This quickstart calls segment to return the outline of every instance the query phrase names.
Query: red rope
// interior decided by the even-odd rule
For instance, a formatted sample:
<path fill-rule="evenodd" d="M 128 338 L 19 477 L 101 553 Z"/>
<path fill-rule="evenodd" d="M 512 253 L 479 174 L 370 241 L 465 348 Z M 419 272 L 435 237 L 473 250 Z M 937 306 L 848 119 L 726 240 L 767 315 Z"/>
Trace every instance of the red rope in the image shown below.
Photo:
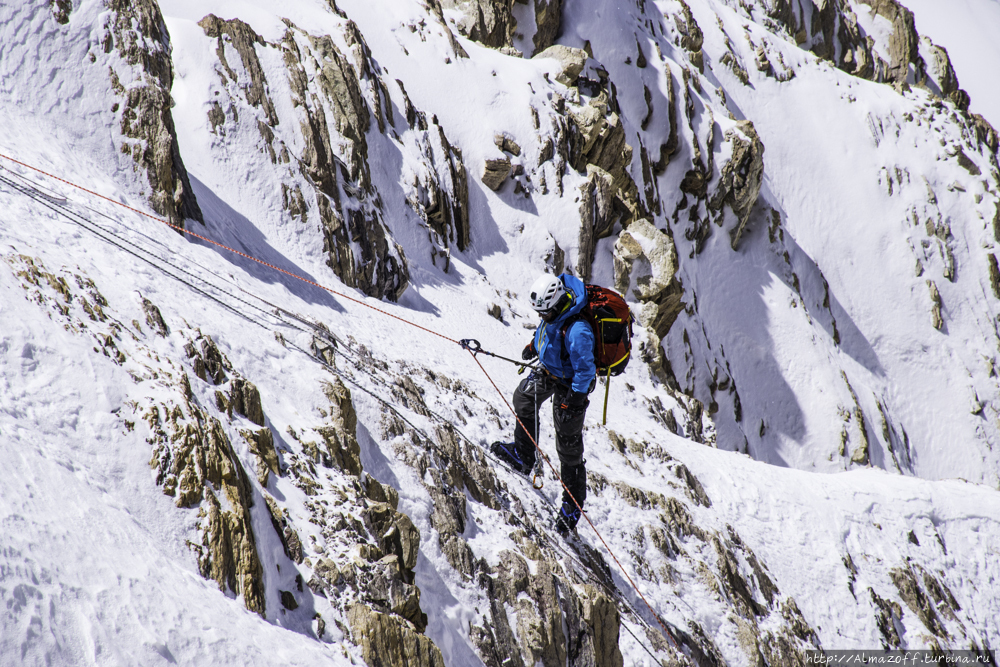
<path fill-rule="evenodd" d="M 544 454 L 536 441 L 530 434 L 507 401 L 505 396 L 499 389 L 488 373 L 473 353 L 473 358 L 484 374 L 504 401 L 510 411 L 514 414 L 515 418 L 531 441 L 565 491 L 568 496 L 583 516 L 633 588 L 638 594 L 667 636 L 677 647 L 676 642 L 670 632 L 626 570 L 589 517 L 575 498 L 548 457 Z"/>
<path fill-rule="evenodd" d="M 339 292 L 323 285 L 232 248 L 226 245 L 173 224 L 166 220 L 147 213 L 49 173 L 8 156 L 0 153 L 0 157 L 77 189 L 165 225 L 179 232 L 208 243 L 313 286 L 317 287 L 334 295 L 369 308 L 379 313 L 410 325 L 448 341 L 460 345 L 460 342 L 444 335 L 369 304 L 361 300 Z"/>
<path fill-rule="evenodd" d="M 0 157 L 38 173 L 165 225 L 174 230 L 203 241 L 335 295 L 371 309 L 381 314 L 397 320 L 460 346 L 461 342 L 381 309 L 361 300 L 339 292 L 313 281 L 181 227 L 165 220 L 66 180 L 8 156 L 0 153 Z M 469 350 L 470 354 L 522 428 L 565 491 L 586 520 L 629 582 L 638 594 L 666 634 L 676 646 L 672 635 L 595 526 L 568 488 L 549 458 L 545 454 L 523 424 L 507 400 L 505 395 L 497 386 L 478 359 L 474 351 Z"/>

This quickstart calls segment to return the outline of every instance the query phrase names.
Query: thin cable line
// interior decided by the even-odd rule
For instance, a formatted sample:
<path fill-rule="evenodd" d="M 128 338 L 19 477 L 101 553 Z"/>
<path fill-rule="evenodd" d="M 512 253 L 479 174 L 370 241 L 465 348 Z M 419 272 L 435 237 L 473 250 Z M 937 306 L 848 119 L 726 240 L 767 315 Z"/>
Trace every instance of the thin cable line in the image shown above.
<path fill-rule="evenodd" d="M 133 207 L 115 200 L 1 153 L 0 157 L 21 166 L 165 225 L 179 232 L 213 245 L 244 258 L 321 289 L 334 295 L 364 306 L 384 315 L 461 346 L 460 342 L 433 330 L 383 310 L 361 300 L 342 293 L 311 280 L 191 231 Z M 533 444 L 548 465 L 568 496 L 579 510 L 633 588 L 637 592 L 668 638 L 677 646 L 676 642 L 664 623 L 640 590 L 582 507 L 570 491 L 550 460 L 542 451 L 535 439 L 528 434 Z M 479 361 L 474 352 L 469 350 L 470 354 L 522 428 L 527 431 L 520 419 L 507 400 L 505 396 Z M 107 241 L 127 251 L 128 250 L 113 241 Z M 247 316 L 230 307 L 235 312 L 244 318 Z"/>

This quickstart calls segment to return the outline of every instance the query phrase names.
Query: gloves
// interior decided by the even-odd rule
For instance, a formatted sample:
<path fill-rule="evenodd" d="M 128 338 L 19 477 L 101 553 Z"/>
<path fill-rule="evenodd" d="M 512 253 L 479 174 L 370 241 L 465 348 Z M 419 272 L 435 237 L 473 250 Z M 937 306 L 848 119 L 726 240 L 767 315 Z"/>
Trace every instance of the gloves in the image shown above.
<path fill-rule="evenodd" d="M 564 423 L 585 411 L 589 404 L 589 401 L 586 393 L 571 391 L 563 398 L 562 403 L 556 408 L 555 417 L 559 422 Z"/>
<path fill-rule="evenodd" d="M 534 346 L 534 341 L 533 341 L 527 345 L 522 352 L 522 359 L 526 361 L 530 361 L 538 356 L 538 353 Z"/>

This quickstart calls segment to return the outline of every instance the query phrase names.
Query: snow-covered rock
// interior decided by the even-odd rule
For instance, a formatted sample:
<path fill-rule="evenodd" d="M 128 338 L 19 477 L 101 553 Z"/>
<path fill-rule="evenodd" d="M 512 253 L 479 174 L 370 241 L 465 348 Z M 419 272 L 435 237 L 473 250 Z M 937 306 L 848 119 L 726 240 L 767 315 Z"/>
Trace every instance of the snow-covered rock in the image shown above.
<path fill-rule="evenodd" d="M 804 664 L 808 650 L 851 648 L 985 648 L 997 645 L 1000 515 L 1000 387 L 995 366 L 1000 334 L 1000 177 L 996 130 L 976 111 L 982 73 L 963 62 L 1000 63 L 989 49 L 942 41 L 976 23 L 971 0 L 943 14 L 920 0 L 778 1 L 694 0 L 466 0 L 208 1 L 36 0 L 0 6 L 0 432 L 5 464 L 0 470 L 0 664 L 280 664 L 459 665 Z M 540 490 L 487 455 L 483 445 L 512 435 L 507 395 L 521 378 L 515 366 L 455 344 L 471 336 L 489 352 L 516 358 L 538 320 L 522 296 L 539 272 L 564 270 L 623 292 L 637 317 L 632 360 L 624 374 L 596 387 L 585 431 L 589 494 L 578 537 L 561 539 L 550 524 L 562 489 L 549 470 Z M 539 448 L 555 462 L 547 410 Z"/>

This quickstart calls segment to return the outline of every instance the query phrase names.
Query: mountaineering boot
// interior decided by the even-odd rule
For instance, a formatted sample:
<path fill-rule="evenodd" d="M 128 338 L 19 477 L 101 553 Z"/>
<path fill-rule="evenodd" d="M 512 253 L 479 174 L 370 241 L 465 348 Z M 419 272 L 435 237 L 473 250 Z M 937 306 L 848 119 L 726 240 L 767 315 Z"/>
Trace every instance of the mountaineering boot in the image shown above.
<path fill-rule="evenodd" d="M 581 512 L 579 508 L 570 501 L 564 501 L 555 518 L 555 529 L 564 537 L 573 532 L 581 516 Z"/>
<path fill-rule="evenodd" d="M 534 461 L 529 462 L 519 455 L 516 447 L 514 443 L 493 442 L 490 447 L 491 453 L 507 465 L 523 475 L 529 475 L 534 465 Z"/>

